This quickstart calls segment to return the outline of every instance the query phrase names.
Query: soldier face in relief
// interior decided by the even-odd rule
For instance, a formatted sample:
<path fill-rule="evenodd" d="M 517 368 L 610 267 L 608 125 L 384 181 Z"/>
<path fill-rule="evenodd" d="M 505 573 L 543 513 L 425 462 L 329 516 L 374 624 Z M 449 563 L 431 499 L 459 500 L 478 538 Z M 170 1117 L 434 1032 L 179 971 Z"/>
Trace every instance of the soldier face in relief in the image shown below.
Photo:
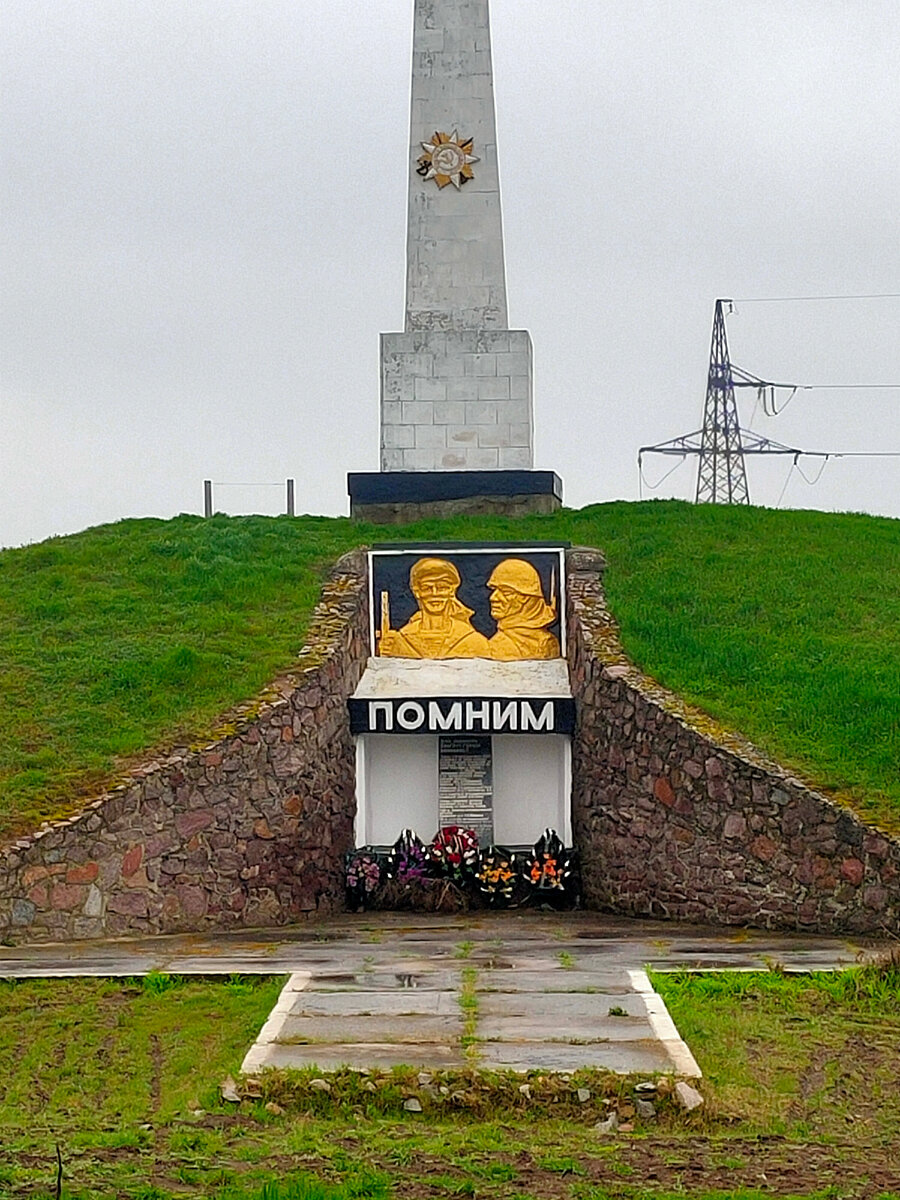
<path fill-rule="evenodd" d="M 521 612 L 527 600 L 525 595 L 507 586 L 497 585 L 492 588 L 490 598 L 490 609 L 492 617 L 499 622 L 514 616 Z"/>
<path fill-rule="evenodd" d="M 414 595 L 420 608 L 430 616 L 441 616 L 446 612 L 450 602 L 455 596 L 457 585 L 451 576 L 445 574 L 422 578 L 416 582 L 412 589 Z"/>

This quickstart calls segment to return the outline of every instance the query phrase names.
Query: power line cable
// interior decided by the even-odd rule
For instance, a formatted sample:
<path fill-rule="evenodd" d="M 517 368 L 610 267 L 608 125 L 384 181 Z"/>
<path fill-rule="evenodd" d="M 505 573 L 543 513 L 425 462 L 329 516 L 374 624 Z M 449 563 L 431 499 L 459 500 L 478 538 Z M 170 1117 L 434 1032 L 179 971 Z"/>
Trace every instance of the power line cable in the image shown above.
<path fill-rule="evenodd" d="M 768 411 L 765 400 L 765 389 L 758 389 L 756 399 L 750 418 L 750 424 L 752 427 L 761 399 L 763 403 L 763 410 L 765 415 L 776 415 Z"/>
<path fill-rule="evenodd" d="M 819 481 L 829 460 L 830 455 L 826 455 L 822 461 L 820 468 L 814 479 L 810 479 L 803 471 L 799 463 L 799 459 L 794 462 L 794 466 L 800 475 L 808 485 L 813 486 Z"/>
<path fill-rule="evenodd" d="M 772 389 L 792 389 L 793 393 L 799 390 L 871 390 L 875 389 L 900 390 L 900 383 L 846 383 L 825 385 L 821 384 L 805 385 L 767 380 L 757 376 L 731 362 L 732 380 L 732 385 L 737 388 Z"/>
<path fill-rule="evenodd" d="M 739 303 L 763 303 L 796 302 L 837 301 L 848 301 L 878 299 L 900 299 L 900 293 L 882 293 L 880 294 L 860 294 L 813 296 L 759 297 L 731 298 L 725 302 L 733 305 Z"/>
<path fill-rule="evenodd" d="M 783 485 L 775 506 L 776 508 L 780 507 L 783 498 L 785 494 L 792 475 L 796 471 L 808 485 L 813 486 L 818 483 L 827 465 L 829 459 L 833 455 L 825 454 L 819 470 L 815 477 L 811 479 L 805 474 L 799 464 L 799 460 L 802 452 L 798 452 L 795 456 Z"/>
<path fill-rule="evenodd" d="M 875 390 L 879 389 L 894 390 L 900 390 L 900 383 L 869 384 L 851 383 L 824 385 L 819 384 L 809 385 L 800 385 L 784 383 L 777 383 L 761 380 L 754 380 L 746 381 L 734 380 L 734 386 L 757 386 L 767 388 L 789 389 L 793 391 L 804 390 Z"/>
<path fill-rule="evenodd" d="M 702 429 L 650 446 L 641 446 L 638 451 L 640 496 L 645 483 L 651 491 L 659 487 L 689 455 L 699 457 L 695 502 L 750 503 L 744 459 L 750 455 L 782 455 L 791 457 L 792 464 L 781 491 L 780 502 L 795 468 L 809 486 L 818 482 L 830 458 L 900 458 L 900 451 L 813 451 L 785 445 L 740 426 L 735 394 L 737 389 L 750 387 L 756 391 L 755 415 L 760 404 L 766 416 L 775 416 L 789 405 L 799 390 L 812 391 L 819 386 L 832 390 L 854 390 L 854 385 L 799 385 L 765 380 L 737 366 L 730 360 L 725 325 L 725 307 L 734 312 L 734 300 L 716 299 L 703 424 Z M 654 485 L 650 486 L 643 473 L 643 457 L 645 453 L 676 455 L 680 461 Z M 823 460 L 815 479 L 808 477 L 799 466 L 799 459 L 804 456 Z M 779 410 L 776 399 L 777 389 L 791 392 Z M 856 388 L 900 388 L 897 384 L 860 384 Z M 829 297 L 756 298 L 756 300 L 825 299 Z M 831 299 L 860 299 L 868 297 L 843 296 Z M 890 295 L 900 299 L 900 293 Z"/>
<path fill-rule="evenodd" d="M 789 483 L 797 464 L 795 459 L 791 464 L 780 493 L 774 507 L 779 508 L 787 489 Z"/>
<path fill-rule="evenodd" d="M 682 454 L 678 462 L 665 473 L 656 483 L 652 484 L 647 480 L 643 469 L 642 458 L 639 454 L 638 460 L 640 485 L 647 486 L 648 490 L 655 491 L 685 462 L 686 455 Z M 642 499 L 642 488 L 639 488 L 639 495 Z"/>

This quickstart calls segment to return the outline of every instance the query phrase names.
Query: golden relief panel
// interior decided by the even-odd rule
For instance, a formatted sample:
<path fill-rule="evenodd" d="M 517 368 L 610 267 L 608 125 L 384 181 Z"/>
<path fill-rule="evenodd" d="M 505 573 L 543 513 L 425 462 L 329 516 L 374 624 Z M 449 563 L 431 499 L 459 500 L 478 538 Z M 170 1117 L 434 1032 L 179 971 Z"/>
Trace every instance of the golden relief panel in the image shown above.
<path fill-rule="evenodd" d="M 490 572 L 484 585 L 489 593 L 485 607 L 489 611 L 494 630 L 486 635 L 473 625 L 474 610 L 457 597 L 463 581 L 457 566 L 446 558 L 423 557 L 415 561 L 409 573 L 409 588 L 417 609 L 399 629 L 392 628 L 389 589 L 380 589 L 376 652 L 379 656 L 421 659 L 481 658 L 502 661 L 552 659 L 561 656 L 560 640 L 550 628 L 559 622 L 555 566 L 551 573 L 549 602 L 545 597 L 541 578 L 536 566 L 522 558 L 503 558 Z"/>

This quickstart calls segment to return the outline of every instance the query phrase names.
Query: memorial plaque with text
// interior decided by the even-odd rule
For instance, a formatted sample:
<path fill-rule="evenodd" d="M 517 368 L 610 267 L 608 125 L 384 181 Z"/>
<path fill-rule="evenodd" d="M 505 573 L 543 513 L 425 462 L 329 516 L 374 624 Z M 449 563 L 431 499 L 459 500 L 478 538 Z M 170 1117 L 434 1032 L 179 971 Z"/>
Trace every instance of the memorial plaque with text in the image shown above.
<path fill-rule="evenodd" d="M 493 843 L 493 803 L 491 738 L 474 736 L 440 736 L 439 741 L 439 826 L 455 825 L 474 830 L 482 847 Z"/>

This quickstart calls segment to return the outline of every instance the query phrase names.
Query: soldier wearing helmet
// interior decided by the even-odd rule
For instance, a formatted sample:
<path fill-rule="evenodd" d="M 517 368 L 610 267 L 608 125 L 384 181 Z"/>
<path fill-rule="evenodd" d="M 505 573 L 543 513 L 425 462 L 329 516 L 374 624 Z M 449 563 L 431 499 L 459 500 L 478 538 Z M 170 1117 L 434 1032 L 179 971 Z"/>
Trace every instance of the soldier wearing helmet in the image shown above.
<path fill-rule="evenodd" d="M 548 629 L 557 619 L 555 597 L 552 605 L 545 602 L 540 578 L 534 566 L 522 559 L 506 559 L 495 568 L 486 585 L 491 589 L 490 604 L 491 614 L 497 622 L 497 631 L 489 641 L 490 655 L 493 659 L 508 661 L 527 659 L 551 659 L 561 656 L 559 640 Z"/>
<path fill-rule="evenodd" d="M 386 592 L 382 597 L 382 627 L 379 633 L 378 655 L 429 659 L 491 657 L 488 639 L 470 624 L 473 611 L 455 597 L 461 582 L 460 575 L 453 563 L 438 558 L 422 558 L 415 563 L 410 572 L 410 587 L 419 609 L 401 629 L 390 629 Z"/>

